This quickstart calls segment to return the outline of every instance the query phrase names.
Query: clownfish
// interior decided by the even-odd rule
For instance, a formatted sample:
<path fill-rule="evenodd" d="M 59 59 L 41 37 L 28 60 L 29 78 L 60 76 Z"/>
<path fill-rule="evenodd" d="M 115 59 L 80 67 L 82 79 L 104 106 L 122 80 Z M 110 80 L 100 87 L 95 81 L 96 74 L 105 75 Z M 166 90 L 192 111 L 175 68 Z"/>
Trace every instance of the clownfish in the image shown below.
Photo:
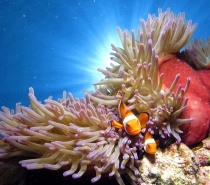
<path fill-rule="evenodd" d="M 119 115 L 120 119 L 120 123 L 114 120 L 113 119 L 111 125 L 116 128 L 123 129 L 130 135 L 138 135 L 141 131 L 142 128 L 146 128 L 146 125 L 149 119 L 149 114 L 145 112 L 140 113 L 140 114 L 138 117 L 138 118 L 135 116 L 131 110 L 127 110 L 127 107 L 119 98 L 118 103 L 118 107 L 117 111 Z M 156 152 L 157 147 L 158 143 L 159 142 L 155 141 L 151 133 L 147 130 L 146 131 L 143 139 L 144 145 L 144 149 L 147 153 L 151 154 L 155 154 Z M 117 94 L 118 97 L 121 97 L 122 95 L 120 91 Z"/>
<path fill-rule="evenodd" d="M 120 119 L 120 123 L 114 120 L 112 122 L 112 126 L 116 128 L 123 129 L 130 135 L 136 135 L 140 133 L 141 131 L 141 124 L 146 125 L 146 124 L 148 120 L 148 114 L 146 113 L 141 113 L 138 118 L 135 116 L 131 110 L 127 110 L 127 106 L 120 100 L 118 100 L 118 109 L 117 109 Z M 121 92 L 119 92 L 118 91 L 117 96 L 122 96 Z"/>
<path fill-rule="evenodd" d="M 145 133 L 143 141 L 144 141 L 144 148 L 145 152 L 149 153 L 150 154 L 155 154 L 156 152 L 157 146 L 159 143 L 158 139 L 156 142 L 154 139 L 151 133 L 147 130 Z"/>

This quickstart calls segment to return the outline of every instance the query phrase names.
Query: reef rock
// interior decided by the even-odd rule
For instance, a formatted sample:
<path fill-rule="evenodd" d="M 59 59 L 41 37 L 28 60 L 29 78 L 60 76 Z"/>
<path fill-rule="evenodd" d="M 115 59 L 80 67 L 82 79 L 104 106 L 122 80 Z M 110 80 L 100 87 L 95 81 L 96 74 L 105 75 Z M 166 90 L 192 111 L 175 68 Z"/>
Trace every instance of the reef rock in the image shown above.
<path fill-rule="evenodd" d="M 197 146 L 192 148 L 193 151 L 198 160 L 200 165 L 198 179 L 201 185 L 202 184 L 209 185 L 210 183 L 210 134 L 209 137 L 205 139 Z"/>
<path fill-rule="evenodd" d="M 210 185 L 210 166 L 202 166 L 204 167 L 200 167 L 199 170 L 199 175 L 200 173 L 199 180 L 200 184 L 206 185 Z"/>
<path fill-rule="evenodd" d="M 194 151 L 194 153 L 198 159 L 200 164 L 200 166 L 210 166 L 210 134 L 209 137 L 205 139 L 197 146 L 191 149 Z"/>
<path fill-rule="evenodd" d="M 145 185 L 158 184 L 170 185 L 173 184 L 179 185 L 190 184 L 199 184 L 199 181 L 197 180 L 197 176 L 199 169 L 199 162 L 196 157 L 192 150 L 185 145 L 186 144 L 181 143 L 180 145 L 176 144 L 173 144 L 163 150 L 159 149 L 158 150 L 154 156 L 150 155 L 145 155 L 142 160 L 141 165 L 139 170 Z"/>

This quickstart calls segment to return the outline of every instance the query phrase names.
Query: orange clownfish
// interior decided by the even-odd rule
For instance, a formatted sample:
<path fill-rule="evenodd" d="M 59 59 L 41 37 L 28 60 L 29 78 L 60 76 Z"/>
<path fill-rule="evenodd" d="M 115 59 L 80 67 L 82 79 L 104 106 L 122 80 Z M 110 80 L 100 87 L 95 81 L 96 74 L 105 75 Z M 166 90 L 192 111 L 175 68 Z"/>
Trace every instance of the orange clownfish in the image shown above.
<path fill-rule="evenodd" d="M 151 133 L 147 130 L 145 133 L 144 138 L 144 149 L 147 153 L 151 154 L 155 154 L 156 152 L 157 146 L 159 142 L 160 141 L 155 141 Z"/>
<path fill-rule="evenodd" d="M 142 125 L 146 126 L 146 124 L 148 120 L 148 114 L 146 113 L 141 113 L 138 118 L 135 116 L 131 110 L 127 110 L 127 106 L 120 100 L 118 102 L 118 112 L 120 119 L 120 123 L 114 120 L 112 122 L 112 126 L 116 128 L 123 129 L 130 135 L 136 135 L 140 133 Z M 122 96 L 122 95 L 119 91 L 117 94 L 118 96 Z"/>
<path fill-rule="evenodd" d="M 127 110 L 127 106 L 120 100 L 118 102 L 118 109 L 117 109 L 120 119 L 120 123 L 114 120 L 111 122 L 112 126 L 116 128 L 123 129 L 130 135 L 136 135 L 140 133 L 142 128 L 146 128 L 146 125 L 149 119 L 149 114 L 145 112 L 140 113 L 140 114 L 138 117 L 138 118 L 135 116 L 131 110 Z M 158 141 L 155 141 L 151 133 L 147 130 L 146 130 L 143 141 L 144 141 L 144 149 L 147 153 L 151 154 L 155 154 L 157 149 Z M 118 98 L 120 96 L 122 96 L 121 92 L 118 92 L 117 94 Z"/>

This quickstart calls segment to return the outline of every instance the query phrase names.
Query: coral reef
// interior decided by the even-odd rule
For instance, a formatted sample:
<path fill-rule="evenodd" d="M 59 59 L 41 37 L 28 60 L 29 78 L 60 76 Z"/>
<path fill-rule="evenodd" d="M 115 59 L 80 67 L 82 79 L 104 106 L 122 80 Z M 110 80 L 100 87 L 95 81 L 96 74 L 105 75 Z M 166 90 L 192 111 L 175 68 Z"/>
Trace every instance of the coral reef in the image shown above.
<path fill-rule="evenodd" d="M 210 170 L 210 136 L 209 138 L 204 139 L 200 145 L 195 147 L 191 149 L 184 144 L 183 143 L 179 144 L 172 144 L 164 150 L 158 149 L 155 156 L 147 155 L 144 156 L 141 162 L 140 172 L 142 176 L 143 181 L 144 181 L 143 185 L 156 184 L 162 184 L 166 185 L 173 184 L 179 185 L 184 184 L 193 184 L 206 185 L 210 183 L 210 178 L 209 174 Z M 167 173 L 165 172 L 167 168 Z"/>
<path fill-rule="evenodd" d="M 11 158 L 19 160 L 19 164 L 29 170 L 37 169 L 64 170 L 63 176 L 71 176 L 76 179 L 84 175 L 91 167 L 95 170 L 90 173 L 92 183 L 97 182 L 106 172 L 110 178 L 114 176 L 119 184 L 124 185 L 124 178 L 131 184 L 147 184 L 158 182 L 168 184 L 173 180 L 183 184 L 183 182 L 196 183 L 195 173 L 199 170 L 198 165 L 191 150 L 183 144 L 179 145 L 173 144 L 164 150 L 159 149 L 155 155 L 144 155 L 144 136 L 147 131 L 153 137 L 159 139 L 161 147 L 166 147 L 174 141 L 181 142 L 181 135 L 183 131 L 179 129 L 181 125 L 185 133 L 182 140 L 191 145 L 203 139 L 209 126 L 209 116 L 205 113 L 197 114 L 198 111 L 209 109 L 208 101 L 209 95 L 208 89 L 199 83 L 200 76 L 190 68 L 184 67 L 188 64 L 176 59 L 177 55 L 167 55 L 179 51 L 188 41 L 196 28 L 196 24 L 192 25 L 192 21 L 185 21 L 184 12 L 176 15 L 168 9 L 165 13 L 159 8 L 159 16 L 149 15 L 147 21 L 141 20 L 141 26 L 139 26 L 137 40 L 134 31 L 130 34 L 127 30 L 123 32 L 119 27 L 118 31 L 123 48 L 119 48 L 112 44 L 112 59 L 115 63 L 106 69 L 97 69 L 105 75 L 104 79 L 94 84 L 95 92 L 85 92 L 85 98 L 76 99 L 70 94 L 63 93 L 63 98 L 56 101 L 49 97 L 43 104 L 36 99 L 33 88 L 29 89 L 30 108 L 17 104 L 15 112 L 3 106 L 0 115 L 0 132 L 1 136 L 0 153 L 0 173 L 5 170 L 5 166 Z M 138 135 L 129 135 L 125 130 L 114 128 L 111 123 L 113 120 L 120 122 L 119 112 L 115 111 L 119 100 L 124 103 L 131 112 L 137 116 L 143 112 L 149 114 L 149 121 Z M 170 175 L 164 175 L 164 170 L 169 167 L 178 174 Z M 193 141 L 192 136 L 195 131 L 199 133 Z M 7 175 L 0 180 L 7 184 Z M 172 65 L 178 69 L 173 68 L 174 72 L 169 72 Z M 194 109 L 195 102 L 201 103 Z M 122 90 L 122 96 L 115 95 Z M 192 71 L 184 73 L 186 69 Z M 183 177 L 186 173 L 188 177 Z"/>
<path fill-rule="evenodd" d="M 185 144 L 181 143 L 180 145 L 174 144 L 170 145 L 169 147 L 164 150 L 160 150 L 159 148 L 155 156 L 150 156 L 148 157 L 144 156 L 142 160 L 142 164 L 140 168 L 140 170 L 144 184 L 157 184 L 155 183 L 167 185 L 172 184 L 180 185 L 185 184 L 199 184 L 199 181 L 197 180 L 197 176 L 199 168 L 199 164 L 197 159 L 192 150 L 188 148 Z"/>
<path fill-rule="evenodd" d="M 205 184 L 210 184 L 210 135 L 205 139 L 197 146 L 192 148 L 193 151 L 198 160 L 200 165 L 199 172 L 199 179 L 200 183 Z"/>
<path fill-rule="evenodd" d="M 200 184 L 205 185 L 209 185 L 210 183 L 210 166 L 201 166 L 199 169 L 199 175 L 200 173 L 199 180 Z"/>
<path fill-rule="evenodd" d="M 210 135 L 205 139 L 197 146 L 192 148 L 192 149 L 197 157 L 199 161 L 199 164 L 202 166 L 209 166 L 210 164 Z"/>

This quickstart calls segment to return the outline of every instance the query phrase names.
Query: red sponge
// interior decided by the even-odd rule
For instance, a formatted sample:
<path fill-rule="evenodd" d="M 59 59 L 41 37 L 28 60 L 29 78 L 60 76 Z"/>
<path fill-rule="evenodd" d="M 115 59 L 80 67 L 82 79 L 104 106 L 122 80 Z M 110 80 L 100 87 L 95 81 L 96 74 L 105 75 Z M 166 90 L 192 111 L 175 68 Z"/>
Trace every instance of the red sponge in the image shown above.
<path fill-rule="evenodd" d="M 163 80 L 163 85 L 169 88 L 171 85 L 177 74 L 180 74 L 180 78 L 177 84 L 182 84 L 182 87 L 185 87 L 187 78 L 190 78 L 190 86 L 185 96 L 189 98 L 188 103 L 188 108 L 182 113 L 181 117 L 186 118 L 195 118 L 194 120 L 186 124 L 181 127 L 184 133 L 182 137 L 182 141 L 189 146 L 199 143 L 206 135 L 209 131 L 210 119 L 210 104 L 209 106 L 210 98 L 210 70 L 195 70 L 184 61 L 179 59 L 176 55 L 171 54 L 159 59 L 160 66 L 159 67 L 159 73 L 164 73 Z"/>

